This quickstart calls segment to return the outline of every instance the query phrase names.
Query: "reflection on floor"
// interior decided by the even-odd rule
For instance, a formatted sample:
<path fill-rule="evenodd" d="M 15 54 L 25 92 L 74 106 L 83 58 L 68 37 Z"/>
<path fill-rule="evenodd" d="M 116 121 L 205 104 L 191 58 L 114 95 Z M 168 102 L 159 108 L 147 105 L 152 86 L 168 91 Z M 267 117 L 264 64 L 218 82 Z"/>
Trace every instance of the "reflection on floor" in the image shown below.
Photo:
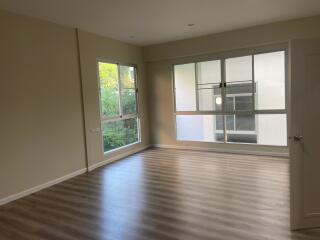
<path fill-rule="evenodd" d="M 88 174 L 82 175 L 4 206 L 0 207 L 0 239 L 55 239 L 77 239 L 139 240 L 146 239 L 180 239 L 185 240 L 194 239 L 259 240 L 270 239 L 274 240 L 313 239 L 320 239 L 320 231 L 289 232 L 288 160 L 285 159 L 191 151 L 156 149 L 150 149 L 96 170 Z"/>

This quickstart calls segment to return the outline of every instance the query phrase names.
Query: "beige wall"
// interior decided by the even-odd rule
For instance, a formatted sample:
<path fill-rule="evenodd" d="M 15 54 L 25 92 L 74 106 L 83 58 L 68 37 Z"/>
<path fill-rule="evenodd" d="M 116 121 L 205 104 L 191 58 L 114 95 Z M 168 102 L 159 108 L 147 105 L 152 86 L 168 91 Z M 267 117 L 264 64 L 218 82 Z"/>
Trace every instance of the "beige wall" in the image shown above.
<path fill-rule="evenodd" d="M 0 11 L 0 96 L 0 199 L 60 177 L 81 169 L 85 168 L 84 140 L 80 90 L 79 71 L 77 59 L 76 38 L 74 30 L 49 23 Z"/>
<path fill-rule="evenodd" d="M 288 152 L 288 148 L 280 147 L 255 146 L 236 144 L 229 144 L 186 142 L 176 141 L 175 132 L 175 117 L 173 111 L 173 95 L 172 72 L 172 64 L 177 63 L 209 58 L 216 54 L 219 55 L 219 53 L 242 48 L 244 52 L 253 47 L 268 45 L 272 44 L 281 45 L 288 43 L 289 40 L 295 38 L 301 38 L 320 37 L 320 16 L 309 18 L 297 20 L 277 23 L 222 33 L 196 38 L 156 45 L 143 48 L 144 53 L 144 57 L 147 62 L 147 74 L 149 90 L 149 97 L 150 107 L 149 107 L 152 142 L 159 145 L 165 145 L 185 147 L 208 148 L 220 150 L 240 151 L 256 151 L 273 152 L 282 154 Z"/>
<path fill-rule="evenodd" d="M 167 43 L 149 46 L 143 48 L 144 60 L 148 62 L 190 56 L 212 53 L 215 52 L 228 51 L 232 49 L 236 49 L 269 44 L 287 41 L 290 39 L 319 37 L 320 33 L 320 15 L 318 16 L 305 18 L 294 20 L 286 21 L 264 25 L 242 29 L 215 34 Z"/>
<path fill-rule="evenodd" d="M 124 43 L 111 39 L 95 35 L 87 32 L 79 31 L 80 52 L 81 58 L 81 64 L 84 98 L 85 108 L 86 130 L 87 141 L 89 161 L 89 166 L 93 166 L 107 160 L 128 150 L 137 150 L 149 145 L 148 119 L 147 110 L 147 84 L 145 76 L 145 68 L 142 56 L 142 52 L 141 48 Z M 109 61 L 124 63 L 135 64 L 137 65 L 137 69 L 139 93 L 139 99 L 141 118 L 141 134 L 142 142 L 131 147 L 114 152 L 103 156 L 103 148 L 101 144 L 102 135 L 100 131 L 94 131 L 94 129 L 100 128 L 100 121 L 99 98 L 98 91 L 97 60 L 99 59 Z"/>
<path fill-rule="evenodd" d="M 89 166 L 93 166 L 106 160 L 122 155 L 124 151 L 117 151 L 103 157 L 102 149 L 101 134 L 92 130 L 100 127 L 97 81 L 97 59 L 101 59 L 138 64 L 138 82 L 140 89 L 141 119 L 142 131 L 142 142 L 126 150 L 135 151 L 149 145 L 149 139 L 147 109 L 147 84 L 144 76 L 145 68 L 142 57 L 141 48 L 110 39 L 79 31 L 79 38 L 77 38 L 76 30 L 44 21 L 0 11 L 0 74 L 0 109 L 1 113 L 0 122 L 0 204 L 10 198 L 24 191 L 86 168 L 85 138 L 87 139 Z M 84 107 L 83 113 L 82 104 L 81 87 L 83 87 Z M 77 39 L 79 39 L 80 51 L 78 51 Z M 81 67 L 80 69 L 79 52 L 81 56 Z"/>

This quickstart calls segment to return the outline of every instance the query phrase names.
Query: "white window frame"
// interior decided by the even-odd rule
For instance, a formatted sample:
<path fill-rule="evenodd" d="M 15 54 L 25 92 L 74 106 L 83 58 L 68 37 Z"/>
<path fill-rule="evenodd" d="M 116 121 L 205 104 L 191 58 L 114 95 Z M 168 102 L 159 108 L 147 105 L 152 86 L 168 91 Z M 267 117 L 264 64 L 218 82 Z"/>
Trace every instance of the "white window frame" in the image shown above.
<path fill-rule="evenodd" d="M 140 120 L 139 97 L 138 81 L 137 64 L 130 64 L 112 61 L 101 59 L 97 59 L 96 63 L 97 69 L 98 90 L 99 100 L 100 125 L 101 134 L 101 138 L 103 153 L 106 154 L 125 148 L 132 146 L 141 142 L 141 131 Z M 99 63 L 113 64 L 117 65 L 118 73 L 119 96 L 119 115 L 110 117 L 105 116 L 102 112 L 101 99 L 101 89 L 100 80 L 99 67 Z M 134 119 L 134 117 L 137 121 L 137 127 L 138 139 L 137 141 L 117 148 L 106 151 L 104 151 L 103 132 L 103 125 L 104 123 L 120 121 L 128 119 Z M 136 103 L 136 113 L 130 114 L 123 114 L 123 108 L 121 99 L 122 89 L 120 75 L 120 66 L 130 67 L 134 67 L 134 84 Z"/>
<path fill-rule="evenodd" d="M 288 69 L 288 51 L 289 51 L 287 43 L 279 43 L 279 44 L 264 46 L 253 48 L 241 50 L 236 50 L 228 52 L 223 52 L 218 54 L 214 54 L 210 56 L 202 56 L 194 57 L 194 61 L 186 60 L 179 60 L 173 63 L 172 66 L 173 100 L 173 108 L 175 131 L 176 141 L 188 141 L 186 140 L 179 140 L 177 137 L 176 115 L 240 115 L 245 114 L 243 115 L 271 114 L 286 114 L 287 120 L 287 133 L 288 131 L 289 122 L 288 111 L 288 94 L 289 90 Z M 246 110 L 236 110 L 232 112 L 228 112 L 224 110 L 224 104 L 222 104 L 222 109 L 220 110 L 203 111 L 199 110 L 198 95 L 198 90 L 197 88 L 198 84 L 197 63 L 208 61 L 221 60 L 221 82 L 222 86 L 221 91 L 221 96 L 224 100 L 226 96 L 225 87 L 226 82 L 225 77 L 225 60 L 230 58 L 241 57 L 245 56 L 252 56 L 252 90 L 253 106 L 250 111 Z M 285 107 L 281 109 L 255 110 L 255 90 L 254 61 L 254 56 L 260 54 L 270 53 L 284 51 L 285 69 Z M 177 65 L 189 64 L 190 63 L 195 64 L 195 78 L 196 100 L 196 111 L 176 111 L 176 95 L 174 67 Z M 263 146 L 264 144 L 241 143 L 239 142 L 227 142 L 226 124 L 224 120 L 224 142 L 213 142 L 219 144 L 242 144 L 256 146 Z M 271 145 L 264 145 L 266 146 L 283 148 L 288 146 L 288 138 L 285 146 Z"/>

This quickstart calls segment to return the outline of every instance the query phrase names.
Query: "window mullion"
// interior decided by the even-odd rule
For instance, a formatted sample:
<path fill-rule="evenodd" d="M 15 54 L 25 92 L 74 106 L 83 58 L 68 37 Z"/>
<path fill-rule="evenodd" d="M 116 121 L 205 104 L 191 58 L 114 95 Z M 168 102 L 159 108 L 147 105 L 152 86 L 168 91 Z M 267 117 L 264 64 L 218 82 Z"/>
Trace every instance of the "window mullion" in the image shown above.
<path fill-rule="evenodd" d="M 252 111 L 254 112 L 256 108 L 255 107 L 255 88 L 256 90 L 255 83 L 255 78 L 254 63 L 254 55 L 252 55 Z"/>
<path fill-rule="evenodd" d="M 222 106 L 222 110 L 223 116 L 222 114 L 223 120 L 223 127 L 224 139 L 224 143 L 228 142 L 227 141 L 227 135 L 226 130 L 227 132 L 226 119 L 226 73 L 225 62 L 225 58 L 221 59 L 221 88 Z"/>
<path fill-rule="evenodd" d="M 134 67 L 134 83 L 135 91 L 136 107 L 136 114 L 139 119 L 140 117 L 140 113 L 139 98 L 139 91 L 137 81 L 137 69 L 138 68 Z"/>
<path fill-rule="evenodd" d="M 111 118 L 107 118 L 101 119 L 102 124 L 103 123 L 112 122 L 124 120 L 133 118 L 137 118 L 138 117 L 137 114 L 129 114 L 131 115 L 127 115 L 120 117 Z"/>
<path fill-rule="evenodd" d="M 121 119 L 123 114 L 122 101 L 122 88 L 121 84 L 122 86 L 121 82 L 122 83 L 120 75 L 120 66 L 121 65 L 117 64 L 118 68 L 117 66 L 118 72 L 118 81 L 119 97 L 119 114 Z"/>
<path fill-rule="evenodd" d="M 198 64 L 196 63 L 194 63 L 195 69 L 195 87 L 196 95 L 195 93 L 196 97 L 196 111 L 199 111 L 199 99 L 198 84 Z"/>
<path fill-rule="evenodd" d="M 235 100 L 236 96 L 233 96 L 233 128 L 235 132 L 236 130 L 236 112 L 235 114 L 236 110 L 236 106 L 235 103 L 236 105 Z"/>

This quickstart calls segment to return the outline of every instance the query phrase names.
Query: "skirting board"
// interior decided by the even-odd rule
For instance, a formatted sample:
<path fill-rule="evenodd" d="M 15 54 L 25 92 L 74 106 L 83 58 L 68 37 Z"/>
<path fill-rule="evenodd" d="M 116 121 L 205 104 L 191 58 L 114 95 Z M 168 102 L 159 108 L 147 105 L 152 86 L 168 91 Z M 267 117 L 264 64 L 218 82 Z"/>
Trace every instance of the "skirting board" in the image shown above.
<path fill-rule="evenodd" d="M 78 175 L 82 174 L 86 172 L 86 168 L 84 168 L 71 173 L 53 180 L 49 181 L 45 183 L 28 189 L 23 191 L 9 196 L 4 198 L 0 199 L 0 206 L 10 202 L 26 196 L 31 194 L 49 187 L 74 177 Z"/>
<path fill-rule="evenodd" d="M 276 157 L 289 158 L 289 154 L 287 153 L 274 152 L 258 151 L 246 150 L 242 150 L 236 149 L 238 150 L 233 149 L 213 148 L 195 147 L 189 146 L 167 145 L 158 144 L 154 144 L 153 147 L 162 148 L 178 149 L 185 150 L 204 151 L 214 152 L 225 153 L 239 154 L 250 155 L 269 156 Z"/>
<path fill-rule="evenodd" d="M 89 166 L 88 171 L 91 171 L 95 169 L 105 165 L 121 159 L 133 154 L 144 150 L 149 148 L 153 146 L 154 145 L 148 145 L 137 148 L 130 150 L 124 152 L 111 157 L 106 160 L 103 161 Z"/>

